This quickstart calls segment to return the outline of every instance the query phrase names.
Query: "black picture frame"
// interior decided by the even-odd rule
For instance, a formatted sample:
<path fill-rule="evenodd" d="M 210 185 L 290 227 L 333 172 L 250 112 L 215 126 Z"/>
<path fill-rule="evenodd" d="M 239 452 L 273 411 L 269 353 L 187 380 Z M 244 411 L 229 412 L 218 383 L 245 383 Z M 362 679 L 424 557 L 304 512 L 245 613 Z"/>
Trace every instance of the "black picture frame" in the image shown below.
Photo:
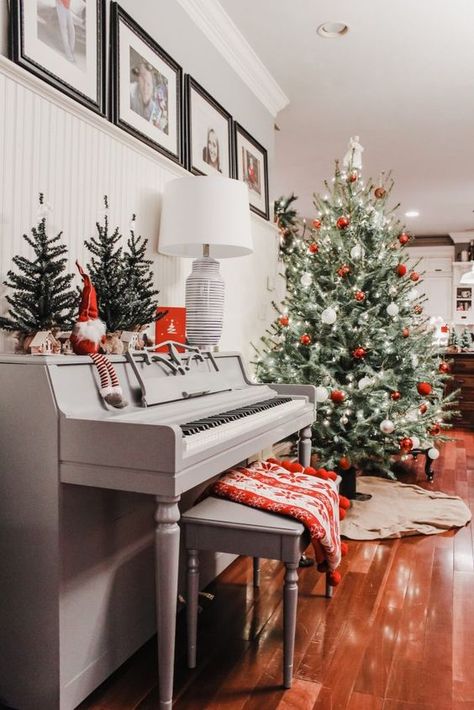
<path fill-rule="evenodd" d="M 118 3 L 114 2 L 111 5 L 111 120 L 121 128 L 180 165 L 184 165 L 183 137 L 182 84 L 182 68 Z M 144 84 L 152 82 L 152 99 L 145 103 L 140 92 L 140 74 L 143 65 Z M 131 81 L 132 73 L 138 77 L 135 81 Z"/>
<path fill-rule="evenodd" d="M 88 0 L 82 15 L 72 15 L 70 8 L 65 8 L 62 15 L 57 8 L 37 5 L 29 0 L 10 0 L 9 55 L 13 61 L 54 87 L 100 115 L 105 115 L 106 108 L 105 61 L 105 0 Z M 92 66 L 86 66 L 92 54 Z M 90 15 L 90 8 L 94 6 L 95 11 Z M 88 33 L 91 38 L 88 45 Z"/>
<path fill-rule="evenodd" d="M 185 78 L 184 90 L 185 100 L 185 132 L 186 160 L 187 170 L 196 175 L 214 175 L 221 174 L 226 177 L 234 177 L 233 155 L 232 118 L 231 114 L 204 89 L 191 75 L 187 74 Z"/>
<path fill-rule="evenodd" d="M 269 203 L 268 170 L 268 158 L 266 149 L 255 139 L 238 123 L 234 121 L 233 129 L 235 177 L 246 183 L 249 189 L 249 201 L 250 209 L 268 221 L 270 216 Z"/>

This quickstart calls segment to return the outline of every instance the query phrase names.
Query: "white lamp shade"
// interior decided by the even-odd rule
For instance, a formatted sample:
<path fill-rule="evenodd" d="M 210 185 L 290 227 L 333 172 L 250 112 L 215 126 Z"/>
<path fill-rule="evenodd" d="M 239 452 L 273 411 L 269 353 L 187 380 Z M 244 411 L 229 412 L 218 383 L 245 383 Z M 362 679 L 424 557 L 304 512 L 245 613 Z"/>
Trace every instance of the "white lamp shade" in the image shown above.
<path fill-rule="evenodd" d="M 209 256 L 216 258 L 234 257 L 249 254 L 253 252 L 247 185 L 240 181 L 224 177 L 198 176 L 190 176 L 169 181 L 164 188 L 159 241 L 159 251 L 164 254 L 187 257 L 200 257 L 203 253 L 203 244 L 209 244 Z"/>

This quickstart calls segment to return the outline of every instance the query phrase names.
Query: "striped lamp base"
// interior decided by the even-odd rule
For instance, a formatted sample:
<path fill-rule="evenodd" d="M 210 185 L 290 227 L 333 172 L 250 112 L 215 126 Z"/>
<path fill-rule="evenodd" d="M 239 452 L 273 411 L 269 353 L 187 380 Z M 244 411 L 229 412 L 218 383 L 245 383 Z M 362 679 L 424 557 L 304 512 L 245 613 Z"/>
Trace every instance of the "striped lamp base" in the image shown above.
<path fill-rule="evenodd" d="M 224 304 L 224 282 L 219 272 L 219 262 L 211 257 L 203 257 L 192 261 L 192 271 L 186 281 L 186 294 L 185 298 L 186 312 L 186 333 L 189 344 L 198 346 L 202 349 L 208 349 L 219 342 L 222 333 Z"/>

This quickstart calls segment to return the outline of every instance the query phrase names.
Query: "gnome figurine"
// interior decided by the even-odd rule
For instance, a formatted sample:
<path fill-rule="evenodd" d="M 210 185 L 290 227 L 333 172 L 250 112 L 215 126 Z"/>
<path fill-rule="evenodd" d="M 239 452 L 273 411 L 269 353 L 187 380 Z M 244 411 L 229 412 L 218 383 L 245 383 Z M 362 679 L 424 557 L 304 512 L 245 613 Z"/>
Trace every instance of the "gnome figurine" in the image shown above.
<path fill-rule="evenodd" d="M 105 323 L 98 316 L 97 295 L 90 278 L 76 260 L 76 264 L 84 283 L 79 312 L 79 317 L 73 328 L 70 340 L 74 353 L 78 355 L 88 355 L 97 367 L 100 379 L 100 394 L 109 405 L 119 409 L 125 407 L 129 404 L 123 397 L 123 393 L 115 370 L 112 364 L 105 355 L 99 353 L 100 346 L 105 341 L 106 331 Z"/>

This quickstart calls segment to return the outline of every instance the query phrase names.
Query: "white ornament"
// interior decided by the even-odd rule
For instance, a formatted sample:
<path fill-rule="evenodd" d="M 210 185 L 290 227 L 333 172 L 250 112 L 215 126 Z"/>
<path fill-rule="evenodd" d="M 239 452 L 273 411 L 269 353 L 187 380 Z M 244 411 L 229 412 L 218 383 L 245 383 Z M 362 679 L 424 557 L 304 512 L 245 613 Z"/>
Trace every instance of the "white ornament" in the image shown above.
<path fill-rule="evenodd" d="M 302 276 L 300 281 L 302 286 L 306 287 L 310 286 L 312 282 L 312 278 L 310 274 L 308 273 L 304 273 Z"/>
<path fill-rule="evenodd" d="M 348 419 L 346 416 L 342 416 L 340 419 L 340 423 L 343 425 L 347 424 L 349 420 Z"/>
<path fill-rule="evenodd" d="M 433 447 L 428 450 L 428 457 L 433 460 L 437 459 L 438 458 L 440 454 L 439 450 L 434 447 Z"/>
<path fill-rule="evenodd" d="M 399 312 L 399 307 L 393 302 L 388 305 L 386 309 L 388 314 L 389 315 L 393 317 L 397 316 Z"/>
<path fill-rule="evenodd" d="M 365 376 L 360 379 L 362 380 L 359 380 L 358 385 L 359 390 L 363 390 L 366 387 L 371 386 L 372 382 L 371 378 Z"/>
<path fill-rule="evenodd" d="M 323 323 L 329 325 L 334 324 L 337 319 L 337 314 L 334 308 L 329 307 L 325 309 L 324 309 L 321 315 L 321 319 Z"/>
<path fill-rule="evenodd" d="M 325 387 L 319 386 L 316 389 L 315 397 L 317 402 L 321 403 L 327 400 L 329 396 L 329 391 Z"/>
<path fill-rule="evenodd" d="M 420 447 L 420 439 L 416 436 L 411 436 L 412 443 L 413 449 L 419 449 Z"/>
<path fill-rule="evenodd" d="M 392 420 L 387 419 L 382 421 L 380 425 L 380 429 L 383 433 L 388 434 L 392 433 L 394 431 L 395 427 L 395 426 Z"/>
<path fill-rule="evenodd" d="M 415 367 L 417 367 L 419 363 L 419 360 L 417 355 L 416 354 L 412 354 L 411 357 L 412 366 Z"/>
<path fill-rule="evenodd" d="M 356 245 L 350 250 L 350 255 L 353 260 L 356 260 L 361 259 L 364 253 L 363 249 L 360 245 Z"/>

